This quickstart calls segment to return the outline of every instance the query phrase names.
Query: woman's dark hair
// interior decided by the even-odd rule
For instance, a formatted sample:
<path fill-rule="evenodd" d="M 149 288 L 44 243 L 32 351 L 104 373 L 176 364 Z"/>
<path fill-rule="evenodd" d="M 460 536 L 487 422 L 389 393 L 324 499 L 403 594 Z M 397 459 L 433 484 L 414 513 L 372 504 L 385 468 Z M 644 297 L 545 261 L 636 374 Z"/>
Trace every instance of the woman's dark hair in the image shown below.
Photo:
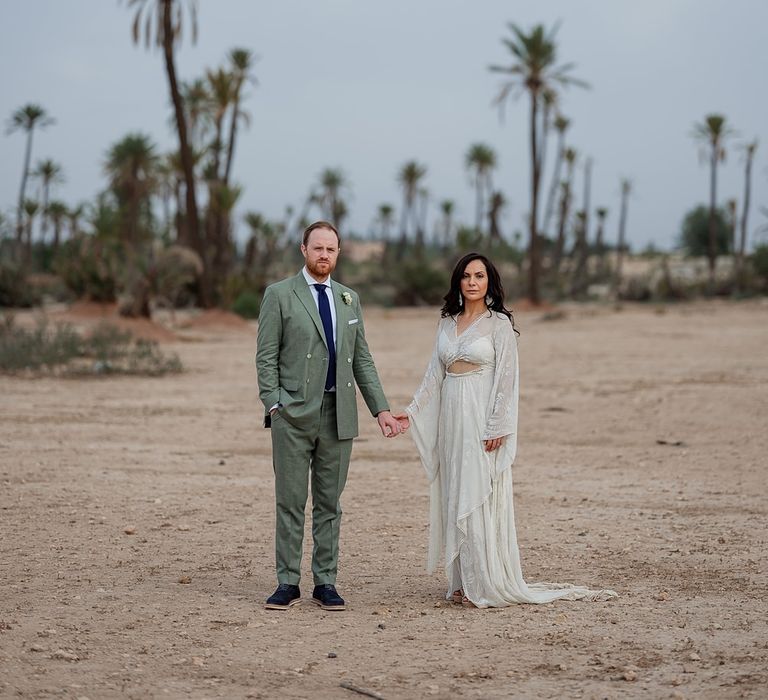
<path fill-rule="evenodd" d="M 488 280 L 488 286 L 486 296 L 487 307 L 492 311 L 500 313 L 508 317 L 514 328 L 514 319 L 511 311 L 504 306 L 504 290 L 498 270 L 486 256 L 473 252 L 462 257 L 456 264 L 451 276 L 449 292 L 443 297 L 445 302 L 441 310 L 441 317 L 458 315 L 462 310 L 461 280 L 468 264 L 476 260 L 481 261 L 486 268 Z"/>

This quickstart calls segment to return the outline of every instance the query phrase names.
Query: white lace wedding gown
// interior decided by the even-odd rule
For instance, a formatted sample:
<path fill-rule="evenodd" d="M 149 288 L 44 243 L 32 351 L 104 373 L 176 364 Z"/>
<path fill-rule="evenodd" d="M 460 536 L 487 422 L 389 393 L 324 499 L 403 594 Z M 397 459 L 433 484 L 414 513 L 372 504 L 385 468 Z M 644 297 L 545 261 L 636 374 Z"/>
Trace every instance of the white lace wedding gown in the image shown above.
<path fill-rule="evenodd" d="M 516 337 L 509 319 L 501 314 L 489 312 L 475 321 L 459 336 L 455 318 L 447 317 L 440 320 L 434 351 L 422 383 L 408 409 L 412 434 L 430 483 L 430 533 L 428 567 L 433 572 L 442 555 L 449 584 L 447 597 L 460 588 L 477 607 L 502 607 L 517 603 L 545 603 L 560 599 L 594 599 L 615 597 L 615 592 L 547 582 L 527 584 L 522 575 L 514 518 L 512 473 L 517 441 L 518 371 Z M 456 361 L 471 363 L 478 367 L 461 375 L 446 370 Z M 486 452 L 481 441 L 506 436 L 503 445 L 493 452 Z"/>

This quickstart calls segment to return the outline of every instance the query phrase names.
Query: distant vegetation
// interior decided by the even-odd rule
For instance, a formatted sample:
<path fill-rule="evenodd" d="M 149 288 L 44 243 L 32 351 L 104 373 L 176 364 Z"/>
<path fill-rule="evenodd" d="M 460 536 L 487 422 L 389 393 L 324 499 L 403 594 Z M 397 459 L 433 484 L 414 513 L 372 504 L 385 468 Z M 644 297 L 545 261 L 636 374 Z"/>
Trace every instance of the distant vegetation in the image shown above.
<path fill-rule="evenodd" d="M 468 145 L 463 160 L 476 203 L 468 221 L 457 220 L 455 203 L 429 188 L 429 164 L 410 158 L 396 173 L 402 201 L 381 203 L 371 217 L 364 255 L 348 255 L 363 236 L 346 228 L 354 186 L 340 167 L 323 168 L 309 192 L 300 194 L 277 221 L 253 210 L 234 216 L 243 191 L 235 176 L 240 132 L 249 126 L 248 97 L 255 84 L 256 53 L 247 48 L 233 48 L 220 64 L 187 81 L 177 75 L 175 57 L 181 39 L 198 35 L 195 4 L 184 0 L 129 0 L 134 42 L 159 46 L 172 108 L 168 120 L 177 136 L 178 148 L 164 154 L 146 133 L 132 131 L 104 149 L 104 190 L 91 202 L 62 202 L 56 192 L 66 176 L 66 166 L 47 157 L 33 162 L 35 132 L 56 126 L 53 117 L 39 104 L 27 104 L 11 113 L 7 132 L 25 134 L 26 144 L 15 213 L 0 216 L 0 306 L 34 306 L 44 299 L 116 301 L 125 316 L 149 316 L 155 307 L 218 306 L 251 318 L 257 316 L 261 296 L 268 283 L 296 271 L 302 262 L 297 249 L 300 232 L 314 218 L 332 219 L 342 231 L 344 252 L 337 276 L 358 286 L 365 299 L 383 304 L 439 304 L 453 260 L 471 248 L 487 253 L 500 263 L 509 295 L 532 300 L 687 298 L 697 294 L 742 296 L 766 292 L 765 245 L 750 246 L 750 237 L 767 227 L 749 223 L 752 169 L 758 142 L 736 143 L 744 165 L 743 201 L 719 199 L 717 183 L 726 148 L 736 137 L 725 115 L 707 114 L 692 130 L 711 173 L 707 207 L 692 207 L 679 232 L 680 252 L 691 260 L 651 250 L 632 257 L 627 243 L 633 182 L 628 176 L 617 180 L 612 195 L 592 192 L 593 161 L 588 148 L 570 142 L 572 121 L 564 111 L 563 90 L 588 87 L 558 55 L 557 27 L 508 25 L 502 62 L 489 70 L 503 79 L 495 100 L 500 109 L 523 95 L 528 115 L 530 201 L 519 217 L 524 230 L 504 230 L 502 222 L 513 198 L 493 180 L 502 156 L 480 139 Z M 235 245 L 234 229 L 244 225 L 249 235 L 242 249 Z"/>
<path fill-rule="evenodd" d="M 181 363 L 176 355 L 163 353 L 155 342 L 134 338 L 130 332 L 121 330 L 110 324 L 101 324 L 90 333 L 82 334 L 69 324 L 61 323 L 50 323 L 42 318 L 33 329 L 18 326 L 10 314 L 0 318 L 0 372 L 8 374 L 31 373 L 49 373 L 66 376 L 93 376 L 117 374 L 155 376 L 183 371 Z"/>

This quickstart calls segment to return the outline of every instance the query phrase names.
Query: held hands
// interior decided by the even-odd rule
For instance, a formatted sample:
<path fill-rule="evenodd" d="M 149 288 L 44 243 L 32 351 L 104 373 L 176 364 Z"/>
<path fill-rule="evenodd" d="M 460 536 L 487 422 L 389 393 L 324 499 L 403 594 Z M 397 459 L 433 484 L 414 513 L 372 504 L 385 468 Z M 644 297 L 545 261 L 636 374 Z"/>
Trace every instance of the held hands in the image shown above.
<path fill-rule="evenodd" d="M 394 414 L 393 417 L 400 424 L 401 432 L 406 432 L 410 426 L 409 416 L 405 413 L 401 413 L 399 414 Z"/>
<path fill-rule="evenodd" d="M 390 411 L 382 411 L 377 416 L 377 421 L 380 427 L 383 436 L 389 438 L 394 437 L 405 431 L 408 427 L 406 418 L 405 428 L 400 420 L 401 416 L 393 416 Z"/>

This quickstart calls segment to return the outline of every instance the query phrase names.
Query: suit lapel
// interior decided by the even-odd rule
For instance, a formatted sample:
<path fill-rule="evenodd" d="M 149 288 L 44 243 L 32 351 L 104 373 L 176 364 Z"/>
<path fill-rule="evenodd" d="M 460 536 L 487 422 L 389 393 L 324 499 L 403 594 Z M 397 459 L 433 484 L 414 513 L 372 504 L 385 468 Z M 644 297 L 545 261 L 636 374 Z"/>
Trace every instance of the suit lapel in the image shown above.
<path fill-rule="evenodd" d="M 323 342 L 327 347 L 327 343 L 324 331 L 315 300 L 303 274 L 301 272 L 295 277 L 294 288 L 294 292 L 305 308 L 317 329 Z"/>
<path fill-rule="evenodd" d="M 337 329 L 336 336 L 336 355 L 338 359 L 341 355 L 341 350 L 348 320 L 346 311 L 347 305 L 344 304 L 341 298 L 341 291 L 334 281 L 331 279 L 331 292 L 335 308 Z"/>

